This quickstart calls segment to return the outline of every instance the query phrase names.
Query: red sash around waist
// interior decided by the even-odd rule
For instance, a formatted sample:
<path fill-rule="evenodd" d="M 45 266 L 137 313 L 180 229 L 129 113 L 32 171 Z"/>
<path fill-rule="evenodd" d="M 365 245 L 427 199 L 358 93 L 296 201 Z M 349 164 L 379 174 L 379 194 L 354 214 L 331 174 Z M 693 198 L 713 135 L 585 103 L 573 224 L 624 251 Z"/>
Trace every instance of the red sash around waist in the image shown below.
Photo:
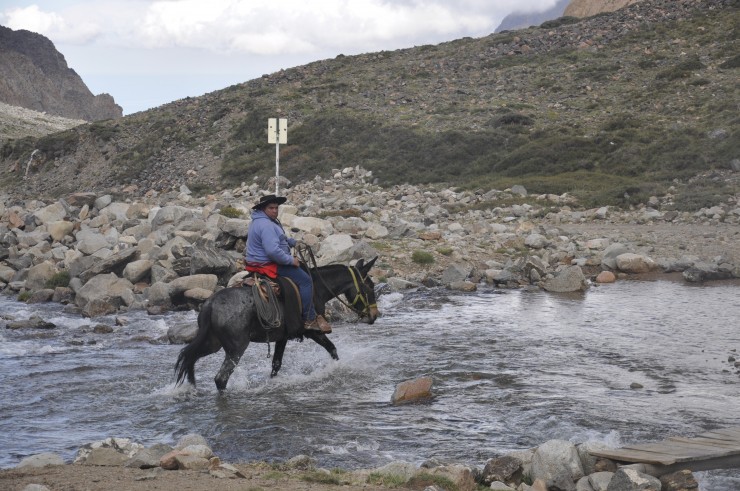
<path fill-rule="evenodd" d="M 278 267 L 277 263 L 265 263 L 247 262 L 245 266 L 245 270 L 249 272 L 254 272 L 265 275 L 271 278 L 277 278 Z"/>

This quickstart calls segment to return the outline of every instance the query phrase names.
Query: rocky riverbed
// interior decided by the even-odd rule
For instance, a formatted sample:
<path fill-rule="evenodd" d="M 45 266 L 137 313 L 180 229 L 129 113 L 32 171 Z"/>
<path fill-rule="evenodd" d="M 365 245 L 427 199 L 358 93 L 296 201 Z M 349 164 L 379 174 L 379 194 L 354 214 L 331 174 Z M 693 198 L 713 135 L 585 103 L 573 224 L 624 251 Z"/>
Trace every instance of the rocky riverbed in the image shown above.
<path fill-rule="evenodd" d="M 111 438 L 89 444 L 79 450 L 73 464 L 65 464 L 57 454 L 47 453 L 27 457 L 13 470 L 0 470 L 0 483 L 6 489 L 29 491 L 46 491 L 57 489 L 117 490 L 210 490 L 265 489 L 284 490 L 324 490 L 339 486 L 343 489 L 370 491 L 397 488 L 437 491 L 448 490 L 471 491 L 483 487 L 500 491 L 546 491 L 550 489 L 581 491 L 627 491 L 638 490 L 675 491 L 697 488 L 697 481 L 689 470 L 667 473 L 655 478 L 643 464 L 620 466 L 611 460 L 594 456 L 590 453 L 608 448 L 600 444 L 575 444 L 562 440 L 550 440 L 537 447 L 489 459 L 482 469 L 460 463 L 425 462 L 419 466 L 407 462 L 395 461 L 378 468 L 347 471 L 318 468 L 310 457 L 300 455 L 280 464 L 255 463 L 231 464 L 222 462 L 212 451 L 203 437 L 196 435 L 186 435 L 173 446 L 162 444 L 146 447 L 126 439 Z"/>
<path fill-rule="evenodd" d="M 736 199 L 694 213 L 671 211 L 671 195 L 650 198 L 649 202 L 629 211 L 608 207 L 582 209 L 567 195 L 530 195 L 520 186 L 504 190 L 459 191 L 454 189 L 406 185 L 385 189 L 374 185 L 372 174 L 360 168 L 347 168 L 299 185 L 281 187 L 289 202 L 281 207 L 281 220 L 289 234 L 313 247 L 319 265 L 379 256 L 371 275 L 390 290 L 439 286 L 472 292 L 481 281 L 503 288 L 540 288 L 554 292 L 585 290 L 595 282 L 608 282 L 637 275 L 679 273 L 686 282 L 740 279 L 740 205 Z M 267 191 L 254 183 L 207 197 L 194 197 L 185 186 L 168 194 L 151 193 L 140 199 L 126 197 L 132 190 L 123 189 L 113 193 L 78 193 L 53 202 L 35 200 L 19 201 L 6 197 L 0 205 L 0 289 L 29 302 L 61 301 L 89 318 L 132 309 L 148 309 L 153 312 L 196 306 L 238 272 L 252 205 Z"/>

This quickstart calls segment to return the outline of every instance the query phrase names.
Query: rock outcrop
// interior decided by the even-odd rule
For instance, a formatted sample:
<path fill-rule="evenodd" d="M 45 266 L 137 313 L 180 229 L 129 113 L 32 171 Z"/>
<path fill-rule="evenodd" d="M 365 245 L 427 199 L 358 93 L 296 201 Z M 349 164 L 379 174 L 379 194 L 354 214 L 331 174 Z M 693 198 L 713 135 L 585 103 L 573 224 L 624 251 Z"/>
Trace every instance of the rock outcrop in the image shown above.
<path fill-rule="evenodd" d="M 67 118 L 94 121 L 122 117 L 122 109 L 109 94 L 93 95 L 77 73 L 67 66 L 66 60 L 49 39 L 39 34 L 24 30 L 15 31 L 0 25 L 0 73 L 4 74 L 0 80 L 0 101 L 12 105 Z"/>
<path fill-rule="evenodd" d="M 516 12 L 512 13 L 506 16 L 494 32 L 497 33 L 506 30 L 514 30 L 542 24 L 543 22 L 557 18 L 563 15 L 565 8 L 569 5 L 569 0 L 558 0 L 554 6 L 544 11 L 538 12 L 526 12 L 528 13 Z"/>

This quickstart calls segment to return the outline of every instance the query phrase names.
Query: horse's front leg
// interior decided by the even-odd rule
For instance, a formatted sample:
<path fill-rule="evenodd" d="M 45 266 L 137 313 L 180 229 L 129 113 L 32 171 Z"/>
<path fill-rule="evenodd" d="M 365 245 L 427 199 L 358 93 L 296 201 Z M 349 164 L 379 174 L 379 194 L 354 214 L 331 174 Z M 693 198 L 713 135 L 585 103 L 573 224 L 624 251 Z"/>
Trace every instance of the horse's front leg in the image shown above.
<path fill-rule="evenodd" d="M 320 332 L 314 331 L 309 330 L 304 332 L 304 336 L 311 339 L 326 349 L 326 350 L 335 361 L 339 359 L 335 345 L 332 343 L 326 335 Z"/>
<path fill-rule="evenodd" d="M 241 357 L 246 349 L 247 345 L 245 345 L 234 350 L 226 350 L 225 346 L 225 358 L 214 380 L 217 388 L 221 394 L 226 389 L 227 383 L 236 366 L 239 362 Z"/>
<path fill-rule="evenodd" d="M 282 365 L 282 361 L 284 353 L 287 343 L 287 339 L 281 339 L 275 343 L 275 348 L 273 356 L 271 378 L 277 375 Z"/>

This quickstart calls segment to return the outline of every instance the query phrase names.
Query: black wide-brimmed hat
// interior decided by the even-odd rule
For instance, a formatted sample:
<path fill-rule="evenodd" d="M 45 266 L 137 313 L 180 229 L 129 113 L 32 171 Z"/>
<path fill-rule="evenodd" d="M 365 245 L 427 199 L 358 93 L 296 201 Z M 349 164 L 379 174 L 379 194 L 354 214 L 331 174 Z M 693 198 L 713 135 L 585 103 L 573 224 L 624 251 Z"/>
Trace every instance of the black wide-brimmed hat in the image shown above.
<path fill-rule="evenodd" d="M 287 197 L 281 197 L 274 195 L 261 196 L 259 202 L 252 207 L 253 210 L 259 210 L 272 203 L 277 203 L 279 206 L 287 201 Z"/>

